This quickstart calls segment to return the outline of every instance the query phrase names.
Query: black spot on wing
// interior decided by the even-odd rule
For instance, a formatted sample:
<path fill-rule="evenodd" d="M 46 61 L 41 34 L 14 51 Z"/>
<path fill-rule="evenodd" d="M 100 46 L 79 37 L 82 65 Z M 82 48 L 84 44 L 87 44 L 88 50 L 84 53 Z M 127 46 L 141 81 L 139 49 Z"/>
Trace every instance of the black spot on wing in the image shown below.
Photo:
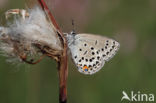
<path fill-rule="evenodd" d="M 92 59 L 91 59 L 88 61 L 92 62 Z"/>
<path fill-rule="evenodd" d="M 95 42 L 95 45 L 97 45 L 97 39 Z"/>
<path fill-rule="evenodd" d="M 93 68 L 94 67 L 97 65 L 93 64 Z"/>
<path fill-rule="evenodd" d="M 87 45 L 85 42 L 84 46 L 88 46 Z"/>
<path fill-rule="evenodd" d="M 98 61 L 100 58 L 100 56 L 97 56 Z"/>
<path fill-rule="evenodd" d="M 84 57 L 82 57 L 82 60 L 84 60 Z"/>
<path fill-rule="evenodd" d="M 92 55 L 95 55 L 94 51 L 93 53 L 92 51 Z"/>
<path fill-rule="evenodd" d="M 73 57 L 76 59 L 77 57 L 78 56 Z"/>
<path fill-rule="evenodd" d="M 104 48 L 101 48 L 101 51 L 104 51 Z"/>
<path fill-rule="evenodd" d="M 112 50 L 113 49 L 110 49 L 110 53 Z"/>
<path fill-rule="evenodd" d="M 93 46 L 92 48 L 91 46 L 91 50 L 94 50 Z"/>
<path fill-rule="evenodd" d="M 109 53 L 110 52 L 106 52 L 107 56 Z"/>
<path fill-rule="evenodd" d="M 84 59 L 86 60 L 87 63 L 88 61 L 88 59 Z"/>
<path fill-rule="evenodd" d="M 87 54 L 87 50 L 86 52 L 85 50 L 84 55 Z"/>

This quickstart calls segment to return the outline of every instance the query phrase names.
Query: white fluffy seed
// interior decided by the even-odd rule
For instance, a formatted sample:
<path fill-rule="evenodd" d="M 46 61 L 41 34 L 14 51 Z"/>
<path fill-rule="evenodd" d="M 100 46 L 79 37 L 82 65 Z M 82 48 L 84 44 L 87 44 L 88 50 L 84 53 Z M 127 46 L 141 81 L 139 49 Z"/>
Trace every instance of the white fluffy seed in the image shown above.
<path fill-rule="evenodd" d="M 55 28 L 52 24 L 49 19 L 41 8 L 37 7 L 32 8 L 34 9 L 29 9 L 29 17 L 24 18 L 22 17 L 14 19 L 13 23 L 11 23 L 8 21 L 7 21 L 9 25 L 7 26 L 9 27 L 0 27 L 0 50 L 1 54 L 5 55 L 5 56 L 13 58 L 18 58 L 19 60 L 19 53 L 27 53 L 32 56 L 37 54 L 38 56 L 38 49 L 32 44 L 39 44 L 44 47 L 45 46 L 51 49 L 52 50 L 58 51 L 62 51 L 62 45 L 60 40 L 57 34 L 57 32 Z"/>

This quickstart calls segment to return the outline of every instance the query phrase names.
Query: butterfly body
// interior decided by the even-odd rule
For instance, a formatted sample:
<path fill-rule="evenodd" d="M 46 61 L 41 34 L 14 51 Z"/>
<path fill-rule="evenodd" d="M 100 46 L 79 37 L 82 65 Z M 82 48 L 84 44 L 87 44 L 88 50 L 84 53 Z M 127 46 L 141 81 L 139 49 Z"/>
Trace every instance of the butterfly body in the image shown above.
<path fill-rule="evenodd" d="M 85 33 L 83 34 L 68 34 L 67 37 L 68 42 L 68 46 L 71 52 L 72 58 L 78 69 L 78 71 L 84 74 L 93 74 L 97 72 L 104 66 L 105 62 L 110 60 L 116 53 L 116 52 L 119 48 L 119 46 L 120 46 L 118 42 L 114 40 L 103 36 L 90 34 L 85 34 Z"/>

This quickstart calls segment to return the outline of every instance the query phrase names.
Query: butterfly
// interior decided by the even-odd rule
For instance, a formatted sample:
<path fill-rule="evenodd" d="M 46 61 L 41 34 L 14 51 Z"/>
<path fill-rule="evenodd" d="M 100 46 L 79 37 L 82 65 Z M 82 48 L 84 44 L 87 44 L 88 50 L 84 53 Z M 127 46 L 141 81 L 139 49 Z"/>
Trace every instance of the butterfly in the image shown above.
<path fill-rule="evenodd" d="M 74 63 L 78 69 L 79 72 L 85 74 L 91 75 L 96 73 L 97 72 L 104 66 L 105 62 L 109 61 L 116 53 L 119 49 L 120 48 L 120 44 L 116 41 L 112 39 L 108 38 L 104 36 L 89 34 L 84 33 L 80 34 L 72 33 L 67 35 L 68 46 L 70 50 L 71 56 Z"/>

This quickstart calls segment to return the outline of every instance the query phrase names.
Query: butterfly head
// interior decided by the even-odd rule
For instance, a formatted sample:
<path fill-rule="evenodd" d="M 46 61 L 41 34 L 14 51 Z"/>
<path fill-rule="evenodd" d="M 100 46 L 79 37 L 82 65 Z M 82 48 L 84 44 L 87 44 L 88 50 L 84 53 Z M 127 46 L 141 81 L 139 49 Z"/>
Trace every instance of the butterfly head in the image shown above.
<path fill-rule="evenodd" d="M 70 35 L 76 35 L 75 29 L 74 31 L 73 29 L 70 33 Z"/>

